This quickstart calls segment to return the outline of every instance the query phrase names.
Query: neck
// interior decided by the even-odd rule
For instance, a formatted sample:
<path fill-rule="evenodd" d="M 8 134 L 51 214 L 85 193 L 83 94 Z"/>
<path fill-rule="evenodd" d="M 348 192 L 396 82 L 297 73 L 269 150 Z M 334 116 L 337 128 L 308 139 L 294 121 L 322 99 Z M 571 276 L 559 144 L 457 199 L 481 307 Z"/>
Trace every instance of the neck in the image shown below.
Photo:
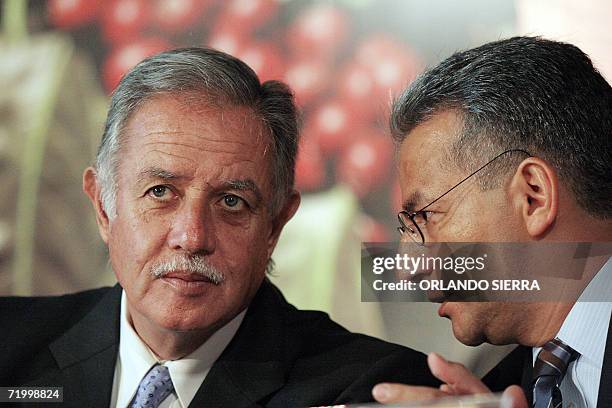
<path fill-rule="evenodd" d="M 612 219 L 600 219 L 596 218 L 576 207 L 574 207 L 566 210 L 577 214 L 570 219 L 566 219 L 562 226 L 558 223 L 555 223 L 554 228 L 548 231 L 546 236 L 546 240 L 560 242 L 612 242 Z"/>
<path fill-rule="evenodd" d="M 517 339 L 518 344 L 534 347 L 539 347 L 556 336 L 570 311 L 574 303 L 558 302 L 535 302 L 529 304 L 527 313 L 532 317 L 525 320 L 525 324 L 521 329 Z"/>
<path fill-rule="evenodd" d="M 540 346 L 556 336 L 578 297 L 609 258 L 609 255 L 599 256 L 591 254 L 585 261 L 582 277 L 573 289 L 574 296 L 566 296 L 558 301 L 526 303 L 524 308 L 527 318 L 522 320 L 524 324 L 519 328 L 516 341 L 520 344 L 530 346 Z M 594 218 L 577 207 L 572 203 L 569 213 L 576 213 L 580 215 L 570 219 L 566 219 L 562 226 L 558 224 L 546 234 L 546 240 L 552 242 L 612 242 L 612 220 Z M 555 261 L 550 259 L 547 266 L 551 268 Z M 557 261 L 564 262 L 560 257 Z M 560 263 L 559 267 L 563 267 Z"/>
<path fill-rule="evenodd" d="M 592 256 L 588 257 L 584 266 L 583 279 L 579 280 L 580 286 L 575 293 L 574 302 L 564 298 L 563 301 L 535 302 L 525 304 L 525 314 L 530 317 L 524 320 L 525 323 L 521 329 L 517 339 L 519 344 L 535 347 L 542 345 L 556 336 L 577 299 L 594 277 L 607 261 L 609 257 L 607 254 L 602 256 Z"/>

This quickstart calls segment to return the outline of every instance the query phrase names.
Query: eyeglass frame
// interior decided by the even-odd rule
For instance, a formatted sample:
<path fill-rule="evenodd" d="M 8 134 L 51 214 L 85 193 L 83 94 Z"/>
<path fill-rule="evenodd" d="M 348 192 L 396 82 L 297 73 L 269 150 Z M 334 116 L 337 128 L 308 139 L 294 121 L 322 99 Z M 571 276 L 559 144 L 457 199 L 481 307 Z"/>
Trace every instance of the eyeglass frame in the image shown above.
<path fill-rule="evenodd" d="M 456 184 L 444 193 L 417 211 L 409 212 L 405 210 L 398 212 L 397 216 L 401 226 L 397 228 L 402 238 L 407 233 L 406 230 L 410 229 L 403 220 L 402 216 L 404 216 L 410 220 L 421 237 L 420 243 L 411 235 L 411 239 L 416 243 L 420 245 L 425 245 L 425 237 L 414 218 L 421 213 L 425 222 L 427 222 L 426 209 L 441 199 L 476 174 L 485 168 L 490 164 L 502 156 L 509 153 L 516 152 L 520 152 L 526 154 L 530 157 L 533 157 L 528 151 L 521 149 L 510 149 L 505 151 L 504 151 L 493 158 Z"/>

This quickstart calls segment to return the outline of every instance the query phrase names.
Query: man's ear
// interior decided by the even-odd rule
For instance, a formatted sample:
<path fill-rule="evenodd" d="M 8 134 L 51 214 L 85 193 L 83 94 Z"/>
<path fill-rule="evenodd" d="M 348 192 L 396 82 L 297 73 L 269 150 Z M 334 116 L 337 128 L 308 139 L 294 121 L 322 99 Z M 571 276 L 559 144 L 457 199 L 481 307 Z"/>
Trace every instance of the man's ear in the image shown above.
<path fill-rule="evenodd" d="M 301 200 L 300 193 L 296 190 L 292 190 L 290 193 L 285 205 L 278 215 L 272 220 L 273 223 L 272 228 L 268 237 L 268 257 L 271 256 L 283 228 L 286 224 L 294 215 L 299 207 Z"/>
<path fill-rule="evenodd" d="M 96 171 L 93 167 L 89 167 L 84 171 L 83 178 L 83 190 L 87 195 L 91 201 L 95 211 L 97 224 L 98 224 L 99 232 L 104 242 L 108 245 L 109 225 L 109 218 L 103 207 L 101 199 L 101 189 L 97 179 Z"/>
<path fill-rule="evenodd" d="M 559 187 L 556 171 L 545 161 L 535 157 L 531 157 L 524 160 L 519 166 L 512 180 L 510 191 L 514 205 L 518 208 L 522 217 L 526 231 L 532 238 L 537 238 L 548 232 L 553 225 L 558 215 L 559 195 Z"/>

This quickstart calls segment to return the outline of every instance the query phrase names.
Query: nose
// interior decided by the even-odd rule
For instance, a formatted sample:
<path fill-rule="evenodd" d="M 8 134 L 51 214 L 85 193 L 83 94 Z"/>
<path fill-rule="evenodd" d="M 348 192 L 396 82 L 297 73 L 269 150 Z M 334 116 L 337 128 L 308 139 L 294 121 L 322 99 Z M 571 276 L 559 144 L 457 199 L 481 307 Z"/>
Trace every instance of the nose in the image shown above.
<path fill-rule="evenodd" d="M 174 250 L 181 250 L 193 254 L 209 254 L 214 252 L 216 244 L 216 236 L 214 223 L 210 208 L 197 200 L 184 201 L 175 214 L 170 231 L 167 238 L 167 242 L 169 247 Z"/>

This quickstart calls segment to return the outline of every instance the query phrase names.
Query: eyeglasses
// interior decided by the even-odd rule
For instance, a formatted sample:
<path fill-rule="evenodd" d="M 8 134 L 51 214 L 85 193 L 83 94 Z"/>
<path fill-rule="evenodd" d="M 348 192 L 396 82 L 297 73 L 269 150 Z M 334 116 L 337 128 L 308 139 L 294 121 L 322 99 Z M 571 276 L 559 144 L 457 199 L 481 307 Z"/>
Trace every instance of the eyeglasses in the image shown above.
<path fill-rule="evenodd" d="M 499 154 L 463 179 L 443 194 L 419 210 L 411 212 L 405 211 L 400 211 L 398 214 L 398 219 L 401 225 L 398 229 L 399 232 L 402 237 L 407 235 L 415 242 L 420 245 L 424 245 L 425 241 L 424 235 L 422 232 L 421 227 L 427 223 L 427 213 L 426 209 L 441 199 L 477 173 L 502 156 L 514 152 L 520 152 L 529 156 L 533 156 L 528 152 L 521 149 L 510 149 Z"/>

